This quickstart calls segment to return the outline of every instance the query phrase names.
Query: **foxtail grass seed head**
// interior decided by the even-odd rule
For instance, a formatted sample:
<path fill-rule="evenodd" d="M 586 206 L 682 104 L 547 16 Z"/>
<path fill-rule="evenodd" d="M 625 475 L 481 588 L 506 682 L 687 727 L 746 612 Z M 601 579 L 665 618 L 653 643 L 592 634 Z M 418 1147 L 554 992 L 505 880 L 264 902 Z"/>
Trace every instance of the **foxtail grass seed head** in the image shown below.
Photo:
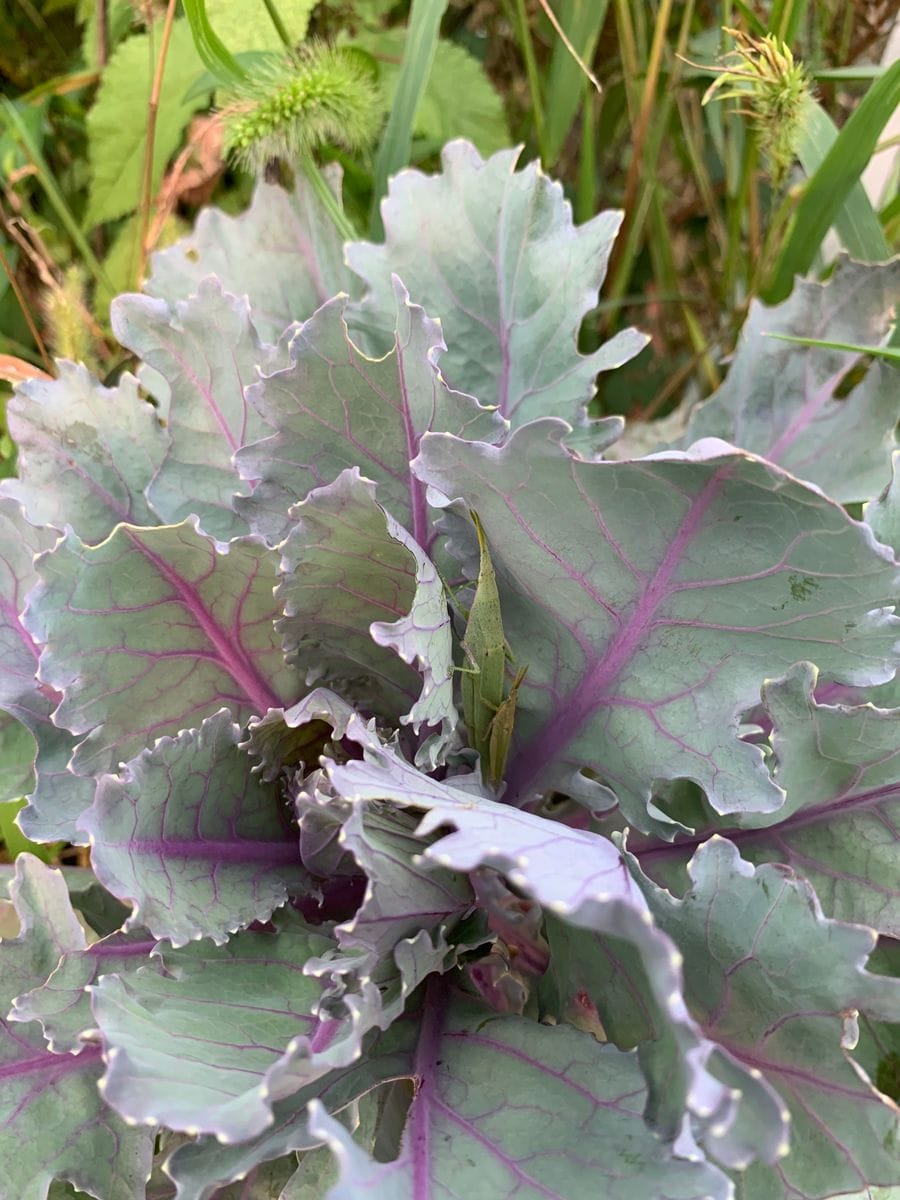
<path fill-rule="evenodd" d="M 294 58 L 271 64 L 242 83 L 225 108 L 225 149 L 247 168 L 260 172 L 268 161 L 279 158 L 293 163 L 301 153 L 328 141 L 355 152 L 375 139 L 382 111 L 377 86 L 365 61 L 352 51 L 314 45 L 301 50 Z"/>
<path fill-rule="evenodd" d="M 91 325 L 87 300 L 84 272 L 78 264 L 71 264 L 65 268 L 61 282 L 48 289 L 44 298 L 44 307 L 47 329 L 47 339 L 57 356 L 75 361 L 93 361 Z"/>
<path fill-rule="evenodd" d="M 802 126 L 805 105 L 813 95 L 812 81 L 804 65 L 795 59 L 789 47 L 772 33 L 761 39 L 727 27 L 724 31 L 735 39 L 735 47 L 724 58 L 731 63 L 717 68 L 718 76 L 703 97 L 704 105 L 713 99 L 738 98 L 744 102 L 741 112 L 753 122 L 773 185 L 782 186 L 793 163 Z"/>

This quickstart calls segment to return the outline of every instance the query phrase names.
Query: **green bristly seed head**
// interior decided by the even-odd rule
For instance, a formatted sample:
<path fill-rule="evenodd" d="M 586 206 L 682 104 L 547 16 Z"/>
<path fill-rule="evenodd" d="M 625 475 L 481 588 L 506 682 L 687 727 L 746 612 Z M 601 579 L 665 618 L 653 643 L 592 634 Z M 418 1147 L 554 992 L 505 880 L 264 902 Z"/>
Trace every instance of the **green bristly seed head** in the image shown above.
<path fill-rule="evenodd" d="M 270 66 L 245 82 L 225 110 L 226 149 L 251 169 L 260 170 L 274 157 L 294 161 L 300 153 L 324 142 L 336 143 L 355 151 L 374 139 L 382 113 L 376 86 L 360 57 L 352 53 L 324 46 L 312 46 L 304 49 L 296 58 Z"/>
<path fill-rule="evenodd" d="M 719 75 L 703 97 L 704 105 L 712 99 L 740 98 L 746 104 L 742 110 L 754 123 L 774 187 L 781 187 L 793 162 L 798 138 L 801 131 L 804 107 L 813 94 L 812 83 L 804 65 L 796 61 L 790 49 L 772 33 L 759 40 L 741 31 L 726 28 L 725 32 L 735 38 L 735 48 L 726 56 L 734 65 L 718 67 Z"/>

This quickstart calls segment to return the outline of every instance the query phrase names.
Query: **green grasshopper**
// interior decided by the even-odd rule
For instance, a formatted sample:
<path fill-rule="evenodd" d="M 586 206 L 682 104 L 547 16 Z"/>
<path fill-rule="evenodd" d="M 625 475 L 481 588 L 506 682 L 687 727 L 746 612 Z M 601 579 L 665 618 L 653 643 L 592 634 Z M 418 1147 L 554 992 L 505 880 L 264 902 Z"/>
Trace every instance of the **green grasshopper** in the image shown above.
<path fill-rule="evenodd" d="M 478 515 L 473 511 L 471 515 L 477 531 L 480 554 L 479 576 L 462 643 L 463 650 L 470 666 L 461 668 L 463 713 L 469 732 L 471 745 L 478 751 L 487 779 L 495 788 L 502 782 L 512 736 L 519 688 L 527 671 L 527 666 L 518 670 L 507 695 L 506 688 L 506 664 L 511 655 L 503 630 L 498 589 L 484 530 Z"/>

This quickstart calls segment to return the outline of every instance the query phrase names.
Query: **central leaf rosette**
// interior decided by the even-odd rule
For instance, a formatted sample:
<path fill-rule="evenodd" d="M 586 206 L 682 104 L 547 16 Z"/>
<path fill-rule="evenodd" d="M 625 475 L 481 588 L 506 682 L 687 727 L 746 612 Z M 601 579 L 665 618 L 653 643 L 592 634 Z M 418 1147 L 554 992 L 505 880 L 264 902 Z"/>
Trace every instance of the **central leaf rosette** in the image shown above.
<path fill-rule="evenodd" d="M 244 216 L 204 215 L 189 240 L 158 255 L 146 294 L 115 301 L 113 328 L 142 364 L 109 389 L 72 364 L 22 386 L 8 408 L 19 474 L 0 486 L 3 735 L 17 735 L 9 778 L 35 780 L 20 821 L 31 838 L 90 843 L 93 873 L 60 875 L 23 855 L 13 891 L 21 932 L 1 945 L 0 1073 L 10 1082 L 0 1137 L 0 1193 L 43 1200 L 57 1178 L 104 1200 L 141 1200 L 150 1168 L 174 1180 L 179 1200 L 212 1200 L 233 1184 L 338 1198 L 450 1194 L 730 1200 L 734 1186 L 773 1200 L 828 1197 L 896 1183 L 896 1112 L 887 1097 L 900 1000 L 890 941 L 900 935 L 893 870 L 899 802 L 897 482 L 857 522 L 835 501 L 870 499 L 894 442 L 883 370 L 837 402 L 843 351 L 812 364 L 808 349 L 761 350 L 762 324 L 800 333 L 813 310 L 850 341 L 885 336 L 898 266 L 840 265 L 828 286 L 802 286 L 781 309 L 752 313 L 725 387 L 690 419 L 701 440 L 629 459 L 619 420 L 589 421 L 594 376 L 634 355 L 646 340 L 631 329 L 584 357 L 575 339 L 598 294 L 620 216 L 608 212 L 577 228 L 559 187 L 506 151 L 487 161 L 455 143 L 439 176 L 400 175 L 384 207 L 385 244 L 341 246 L 315 195 L 262 185 Z M 51 1134 L 47 1113 L 64 1101 L 65 1121 Z"/>

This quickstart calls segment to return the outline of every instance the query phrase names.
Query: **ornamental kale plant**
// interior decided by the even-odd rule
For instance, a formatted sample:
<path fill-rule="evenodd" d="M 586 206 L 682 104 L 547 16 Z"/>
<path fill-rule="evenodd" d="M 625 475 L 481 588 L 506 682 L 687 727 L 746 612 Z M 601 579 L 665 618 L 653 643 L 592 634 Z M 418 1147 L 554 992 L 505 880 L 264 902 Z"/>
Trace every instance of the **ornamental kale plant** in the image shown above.
<path fill-rule="evenodd" d="M 632 329 L 585 356 L 576 347 L 582 318 L 595 305 L 620 216 L 608 212 L 577 228 L 559 187 L 506 151 L 484 162 L 467 143 L 449 145 L 440 175 L 400 174 L 384 206 L 385 243 L 341 245 L 312 193 L 261 184 L 245 216 L 205 212 L 191 237 L 156 256 L 146 294 L 119 297 L 112 310 L 116 334 L 141 365 L 110 389 L 67 361 L 56 379 L 26 382 L 8 408 L 19 477 L 3 485 L 2 708 L 35 742 L 4 777 L 31 776 L 20 826 L 31 839 L 89 844 L 93 875 L 63 874 L 23 855 L 11 886 L 21 931 L 0 945 L 0 1196 L 5 1200 L 71 1196 L 70 1185 L 100 1199 L 466 1200 L 820 1200 L 898 1185 L 900 700 L 899 483 L 891 480 L 899 375 L 887 361 L 860 370 L 852 352 L 776 341 L 770 332 L 876 346 L 894 321 L 900 266 L 839 262 L 827 284 L 800 282 L 783 305 L 753 308 L 722 388 L 681 422 L 634 430 L 587 416 L 595 376 L 634 356 L 645 340 Z"/>

